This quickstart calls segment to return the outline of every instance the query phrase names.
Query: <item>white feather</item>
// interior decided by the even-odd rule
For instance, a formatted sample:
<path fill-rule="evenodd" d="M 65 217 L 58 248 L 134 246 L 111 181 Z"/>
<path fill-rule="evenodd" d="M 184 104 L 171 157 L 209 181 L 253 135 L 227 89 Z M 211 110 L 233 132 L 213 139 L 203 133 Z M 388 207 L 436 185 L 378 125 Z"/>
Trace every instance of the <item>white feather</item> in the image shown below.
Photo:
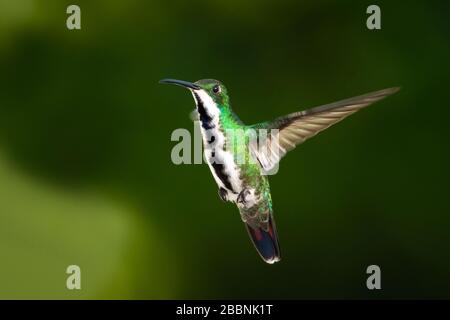
<path fill-rule="evenodd" d="M 234 192 L 237 193 L 228 192 L 228 199 L 231 201 L 236 202 L 237 196 L 243 190 L 242 182 L 240 178 L 240 169 L 235 163 L 233 154 L 225 149 L 224 151 L 225 135 L 220 129 L 220 111 L 217 105 L 209 95 L 203 90 L 195 90 L 195 95 L 193 91 L 194 99 L 200 99 L 207 114 L 212 120 L 213 128 L 208 130 L 201 127 L 201 131 L 204 143 L 204 154 L 209 167 L 215 180 L 219 187 L 227 189 L 215 172 L 212 163 L 214 161 L 224 166 L 224 173 L 227 175 Z M 211 136 L 216 137 L 214 142 L 211 146 L 208 142 Z M 211 155 L 214 150 L 214 157 Z"/>

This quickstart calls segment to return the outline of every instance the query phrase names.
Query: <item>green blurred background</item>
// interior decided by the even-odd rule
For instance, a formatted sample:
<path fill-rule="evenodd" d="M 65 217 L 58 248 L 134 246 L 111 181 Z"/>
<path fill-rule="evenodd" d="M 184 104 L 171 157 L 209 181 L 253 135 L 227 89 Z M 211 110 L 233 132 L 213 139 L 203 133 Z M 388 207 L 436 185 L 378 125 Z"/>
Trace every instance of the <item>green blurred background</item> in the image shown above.
<path fill-rule="evenodd" d="M 444 1 L 376 2 L 382 10 L 382 31 L 369 31 L 366 27 L 366 8 L 372 1 L 242 1 L 238 0 L 180 1 L 109 0 L 75 1 L 81 7 L 82 30 L 69 32 L 66 27 L 66 8 L 73 1 L 29 0 L 0 0 L 0 298 L 450 298 L 450 235 L 449 164 L 450 112 L 448 94 L 450 53 L 448 7 Z M 235 207 L 219 200 L 216 186 L 206 165 L 174 165 L 170 160 L 172 130 L 182 128 L 194 129 L 188 115 L 195 104 L 186 90 L 157 84 L 164 76 L 193 81 L 204 78 L 222 79 L 230 91 L 234 109 L 245 123 L 255 123 L 295 111 L 391 86 L 403 86 L 399 93 L 355 115 L 302 145 L 283 160 L 278 174 L 270 178 L 283 259 L 276 265 L 264 265 L 251 245 Z M 78 264 L 82 272 L 82 291 L 69 291 L 65 287 L 67 265 Z M 382 269 L 382 291 L 366 290 L 366 268 L 375 263 Z"/>

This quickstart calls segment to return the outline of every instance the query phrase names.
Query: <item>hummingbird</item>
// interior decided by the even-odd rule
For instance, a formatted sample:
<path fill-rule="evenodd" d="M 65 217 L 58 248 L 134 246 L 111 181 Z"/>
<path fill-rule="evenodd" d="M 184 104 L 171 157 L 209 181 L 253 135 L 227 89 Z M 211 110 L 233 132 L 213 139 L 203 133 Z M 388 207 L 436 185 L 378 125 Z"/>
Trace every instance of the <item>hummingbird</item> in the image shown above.
<path fill-rule="evenodd" d="M 220 81 L 212 79 L 205 79 L 194 82 L 172 79 L 164 79 L 159 82 L 165 84 L 171 84 L 183 87 L 190 91 L 196 104 L 195 119 L 199 121 L 203 144 L 204 157 L 218 186 L 218 194 L 223 201 L 233 203 L 237 206 L 248 233 L 253 244 L 262 259 L 267 263 L 272 264 L 281 260 L 281 256 L 279 242 L 275 223 L 269 182 L 267 173 L 274 168 L 286 153 L 313 136 L 361 109 L 398 91 L 398 87 L 389 88 L 282 116 L 274 120 L 246 126 L 232 110 L 227 89 Z M 249 136 L 245 133 L 253 130 L 273 130 L 275 134 L 267 135 L 258 141 L 266 148 L 251 148 Z M 245 137 L 235 149 L 225 147 L 235 143 L 233 135 L 228 132 L 238 132 Z M 237 161 L 240 159 L 252 159 L 255 161 Z"/>

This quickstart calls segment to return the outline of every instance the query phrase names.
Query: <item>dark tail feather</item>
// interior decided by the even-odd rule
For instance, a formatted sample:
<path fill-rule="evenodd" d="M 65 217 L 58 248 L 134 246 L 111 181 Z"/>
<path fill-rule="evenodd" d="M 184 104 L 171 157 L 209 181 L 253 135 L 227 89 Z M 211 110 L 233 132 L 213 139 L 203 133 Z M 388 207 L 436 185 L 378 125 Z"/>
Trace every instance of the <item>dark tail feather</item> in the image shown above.
<path fill-rule="evenodd" d="M 266 263 L 272 264 L 279 261 L 281 259 L 276 228 L 272 215 L 271 215 L 269 219 L 267 232 L 260 227 L 254 228 L 248 224 L 245 225 L 247 229 L 250 237 L 255 247 L 260 255 Z"/>

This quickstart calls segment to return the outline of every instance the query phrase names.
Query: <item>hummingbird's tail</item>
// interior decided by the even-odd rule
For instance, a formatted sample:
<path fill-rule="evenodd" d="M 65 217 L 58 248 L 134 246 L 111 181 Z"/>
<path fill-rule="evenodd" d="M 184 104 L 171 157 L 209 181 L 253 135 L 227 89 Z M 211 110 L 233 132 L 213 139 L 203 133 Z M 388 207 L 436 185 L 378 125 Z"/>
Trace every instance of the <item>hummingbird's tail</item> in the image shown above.
<path fill-rule="evenodd" d="M 262 258 L 266 263 L 272 264 L 281 260 L 280 251 L 275 223 L 272 214 L 270 214 L 268 224 L 267 231 L 260 227 L 254 227 L 247 223 L 245 223 L 247 229 L 250 237 L 255 247 Z"/>

